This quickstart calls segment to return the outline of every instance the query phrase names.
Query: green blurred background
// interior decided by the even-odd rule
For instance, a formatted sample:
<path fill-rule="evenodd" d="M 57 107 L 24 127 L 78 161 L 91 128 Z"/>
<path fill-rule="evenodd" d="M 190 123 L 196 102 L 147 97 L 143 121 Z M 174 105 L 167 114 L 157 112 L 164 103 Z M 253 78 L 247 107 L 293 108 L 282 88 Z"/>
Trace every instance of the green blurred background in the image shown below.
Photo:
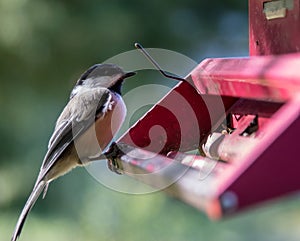
<path fill-rule="evenodd" d="M 57 117 L 65 104 L 74 82 L 83 71 L 92 64 L 101 62 L 119 53 L 133 49 L 133 42 L 138 41 L 147 47 L 165 48 L 182 53 L 199 62 L 205 57 L 244 56 L 248 54 L 247 0 L 218 0 L 214 1 L 194 0 L 154 0 L 150 1 L 122 0 L 101 1 L 101 0 L 74 1 L 59 0 L 0 0 L 0 105 L 1 109 L 0 128 L 0 241 L 9 240 L 18 216 L 33 185 Z M 93 179 L 84 168 L 79 168 L 51 184 L 45 200 L 39 200 L 29 216 L 20 240 L 105 240 L 109 241 L 172 240 L 299 240 L 300 230 L 298 226 L 300 219 L 298 200 L 294 197 L 265 205 L 229 219 L 218 222 L 210 222 L 205 215 L 190 207 L 161 193 L 142 195 L 122 194 L 106 188 Z M 125 84 L 124 88 L 131 89 L 131 84 Z M 137 76 L 137 81 L 141 82 L 145 79 Z"/>

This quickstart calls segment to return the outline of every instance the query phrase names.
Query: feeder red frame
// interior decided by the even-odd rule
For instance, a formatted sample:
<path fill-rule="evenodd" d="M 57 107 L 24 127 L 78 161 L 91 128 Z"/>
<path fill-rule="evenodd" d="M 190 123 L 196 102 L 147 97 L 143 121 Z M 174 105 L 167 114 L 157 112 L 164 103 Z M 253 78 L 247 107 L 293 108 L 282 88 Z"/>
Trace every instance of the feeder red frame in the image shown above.
<path fill-rule="evenodd" d="M 196 141 L 197 137 L 193 136 L 193 126 L 189 126 L 188 115 L 184 124 L 190 128 L 180 138 L 184 140 L 180 151 L 187 151 L 203 144 L 217 122 L 224 120 L 224 113 L 217 113 L 212 117 L 206 108 L 206 103 L 213 103 L 221 98 L 226 114 L 232 117 L 237 115 L 244 116 L 258 116 L 259 129 L 257 137 L 245 141 L 241 146 L 238 138 L 243 138 L 238 135 L 228 136 L 228 143 L 234 155 L 227 163 L 218 163 L 210 175 L 204 181 L 197 178 L 198 169 L 192 167 L 176 182 L 165 190 L 173 195 L 194 206 L 204 211 L 212 218 L 219 218 L 227 214 L 234 213 L 257 203 L 299 190 L 300 186 L 300 160 L 298 151 L 300 131 L 300 30 L 300 8 L 298 0 L 290 1 L 293 7 L 284 5 L 286 1 L 277 0 L 275 4 L 282 2 L 281 9 L 266 9 L 266 3 L 273 2 L 268 0 L 249 0 L 249 47 L 250 57 L 246 58 L 212 59 L 207 59 L 202 62 L 192 71 L 188 77 L 196 88 L 187 83 L 180 83 L 131 128 L 118 142 L 141 148 L 147 147 L 149 143 L 148 131 L 154 125 L 160 125 L 164 127 L 167 134 L 166 146 L 155 159 L 140 161 L 129 159 L 121 159 L 125 173 L 129 174 L 155 172 L 161 162 L 171 162 L 170 151 L 178 151 L 178 132 L 176 126 L 176 122 L 162 106 L 169 105 L 174 105 L 174 93 L 180 93 L 192 107 L 198 119 L 201 134 L 200 143 Z M 233 118 L 230 124 L 238 130 L 240 123 Z M 180 103 L 176 103 L 177 108 L 182 110 L 180 114 L 185 115 L 184 108 Z M 161 137 L 159 133 L 155 133 L 152 137 L 158 143 Z M 266 18 L 267 11 L 274 15 L 270 20 Z M 156 181 L 147 180 L 139 179 L 151 185 Z M 202 161 L 208 161 L 206 157 L 194 157 Z M 153 145 L 150 150 L 145 150 L 151 152 L 156 150 Z M 276 11 L 281 12 L 277 17 Z M 229 153 L 225 150 L 224 155 Z"/>

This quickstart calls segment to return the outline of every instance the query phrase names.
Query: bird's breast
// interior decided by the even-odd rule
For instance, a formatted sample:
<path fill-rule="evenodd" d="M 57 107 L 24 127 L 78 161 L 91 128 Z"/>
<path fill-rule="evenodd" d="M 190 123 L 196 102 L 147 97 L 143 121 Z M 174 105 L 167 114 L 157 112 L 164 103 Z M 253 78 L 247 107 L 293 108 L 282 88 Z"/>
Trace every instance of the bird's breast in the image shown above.
<path fill-rule="evenodd" d="M 102 115 L 100 114 L 98 119 L 96 119 L 95 123 L 84 132 L 75 142 L 75 147 L 77 151 L 79 157 L 81 161 L 83 161 L 90 157 L 99 156 L 112 140 L 115 135 L 121 127 L 126 115 L 126 107 L 122 97 L 115 93 L 111 93 L 111 97 L 108 103 L 104 106 L 103 110 Z"/>

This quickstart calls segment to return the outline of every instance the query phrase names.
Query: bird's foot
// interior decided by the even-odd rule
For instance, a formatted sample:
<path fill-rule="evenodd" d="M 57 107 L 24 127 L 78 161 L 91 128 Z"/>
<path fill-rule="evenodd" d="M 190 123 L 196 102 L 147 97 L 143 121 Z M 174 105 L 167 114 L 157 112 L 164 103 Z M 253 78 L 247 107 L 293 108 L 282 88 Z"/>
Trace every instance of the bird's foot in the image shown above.
<path fill-rule="evenodd" d="M 109 169 L 114 172 L 120 175 L 124 173 L 122 163 L 120 158 L 124 155 L 124 152 L 119 148 L 117 143 L 113 142 L 110 146 L 108 150 L 104 154 L 106 157 L 108 161 L 107 164 Z"/>

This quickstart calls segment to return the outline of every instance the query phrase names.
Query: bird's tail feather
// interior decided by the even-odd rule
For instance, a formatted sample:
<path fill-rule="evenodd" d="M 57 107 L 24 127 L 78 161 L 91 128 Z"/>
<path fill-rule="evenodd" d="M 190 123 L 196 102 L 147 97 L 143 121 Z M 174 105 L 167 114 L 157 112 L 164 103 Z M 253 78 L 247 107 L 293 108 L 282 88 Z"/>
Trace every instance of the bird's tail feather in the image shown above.
<path fill-rule="evenodd" d="M 15 228 L 11 241 L 16 241 L 19 236 L 21 232 L 27 216 L 41 193 L 45 187 L 47 183 L 44 181 L 40 181 L 40 182 L 36 184 L 27 201 L 22 211 Z"/>

